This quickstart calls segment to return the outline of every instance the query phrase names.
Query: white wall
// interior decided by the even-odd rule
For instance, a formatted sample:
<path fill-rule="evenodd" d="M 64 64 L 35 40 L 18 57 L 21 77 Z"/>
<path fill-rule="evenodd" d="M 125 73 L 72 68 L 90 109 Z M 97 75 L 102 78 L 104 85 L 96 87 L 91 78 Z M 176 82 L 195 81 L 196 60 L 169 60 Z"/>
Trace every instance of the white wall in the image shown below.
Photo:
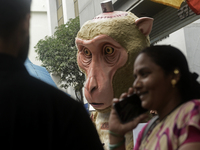
<path fill-rule="evenodd" d="M 64 23 L 64 24 L 67 23 L 70 18 L 75 18 L 74 3 L 74 1 L 72 0 L 62 0 L 63 9 Z"/>
<path fill-rule="evenodd" d="M 168 38 L 162 40 L 162 41 L 157 42 L 155 45 L 161 45 L 165 44 L 166 45 L 170 45 L 176 47 L 182 51 L 185 55 L 186 57 L 187 55 L 186 47 L 185 38 L 184 29 L 182 28 L 178 30 L 169 35 L 169 37 L 166 37 Z"/>
<path fill-rule="evenodd" d="M 46 12 L 47 10 L 46 0 L 32 0 L 31 9 L 31 11 L 36 12 Z"/>
<path fill-rule="evenodd" d="M 184 28 L 186 42 L 187 54 L 188 54 L 187 57 L 189 65 L 190 68 L 192 72 L 195 72 L 199 74 L 200 75 L 200 19 L 196 21 L 185 27 Z M 200 77 L 198 79 L 199 83 L 200 81 Z"/>
<path fill-rule="evenodd" d="M 53 35 L 53 34 L 55 31 L 55 27 L 58 26 L 57 15 L 57 11 L 56 0 L 46 0 L 47 8 L 47 14 L 49 29 L 49 35 Z"/>
<path fill-rule="evenodd" d="M 36 59 L 37 53 L 35 51 L 34 47 L 38 42 L 41 39 L 45 39 L 43 38 L 47 35 L 49 35 L 49 29 L 47 17 L 47 7 L 46 0 L 34 0 L 32 1 L 31 10 L 30 29 L 30 44 L 29 53 L 28 58 L 29 56 L 30 61 L 37 65 L 41 65 L 41 62 L 37 60 Z"/>
<path fill-rule="evenodd" d="M 100 3 L 105 0 L 80 0 L 78 1 L 79 9 L 80 23 L 81 27 L 86 21 L 93 19 L 96 16 L 102 13 L 101 5 Z"/>

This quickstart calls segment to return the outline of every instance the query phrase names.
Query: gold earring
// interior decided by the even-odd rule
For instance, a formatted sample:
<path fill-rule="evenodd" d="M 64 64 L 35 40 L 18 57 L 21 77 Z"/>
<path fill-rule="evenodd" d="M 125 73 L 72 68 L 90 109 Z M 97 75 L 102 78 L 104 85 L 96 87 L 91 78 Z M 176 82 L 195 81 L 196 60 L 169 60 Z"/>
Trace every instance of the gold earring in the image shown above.
<path fill-rule="evenodd" d="M 174 88 L 177 82 L 175 79 L 172 79 L 171 82 L 173 88 Z"/>
<path fill-rule="evenodd" d="M 174 74 L 179 74 L 179 70 L 177 69 L 175 69 L 174 72 Z"/>

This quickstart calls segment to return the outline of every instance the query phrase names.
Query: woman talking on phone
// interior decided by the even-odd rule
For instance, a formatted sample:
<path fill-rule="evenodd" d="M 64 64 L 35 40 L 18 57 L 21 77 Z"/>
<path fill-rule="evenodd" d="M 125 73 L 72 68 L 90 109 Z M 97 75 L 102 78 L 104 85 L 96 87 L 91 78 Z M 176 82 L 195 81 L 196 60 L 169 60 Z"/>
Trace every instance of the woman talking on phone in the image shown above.
<path fill-rule="evenodd" d="M 196 80 L 198 76 L 196 73 L 192 74 L 189 70 L 187 62 L 185 57 L 180 50 L 179 50 L 171 46 L 160 45 L 162 46 L 152 46 L 145 49 L 139 54 L 135 61 L 133 73 L 135 80 L 132 87 L 129 88 L 127 93 L 123 93 L 119 99 L 113 99 L 113 103 L 118 103 L 122 99 L 135 93 L 139 96 L 143 108 L 156 111 L 158 115 L 148 122 L 148 123 L 141 131 L 138 137 L 134 150 L 200 150 L 200 99 L 200 85 Z M 146 117 L 144 114 L 139 116 L 128 123 L 122 124 L 119 119 L 114 107 L 112 109 L 109 121 L 110 145 L 110 150 L 121 150 L 125 149 L 124 144 L 125 140 L 124 136 L 126 132 L 134 129 L 138 124 L 141 121 Z"/>

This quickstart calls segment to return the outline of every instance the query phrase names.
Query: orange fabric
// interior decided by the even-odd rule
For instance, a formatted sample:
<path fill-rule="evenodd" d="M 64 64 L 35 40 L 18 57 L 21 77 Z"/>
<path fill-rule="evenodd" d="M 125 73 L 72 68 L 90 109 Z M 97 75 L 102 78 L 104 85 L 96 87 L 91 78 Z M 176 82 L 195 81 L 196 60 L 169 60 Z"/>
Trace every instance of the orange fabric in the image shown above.
<path fill-rule="evenodd" d="M 151 1 L 163 4 L 169 6 L 173 7 L 177 9 L 179 9 L 181 5 L 184 0 L 151 0 Z M 197 1 L 198 1 L 199 0 L 197 0 Z"/>
<path fill-rule="evenodd" d="M 189 6 L 192 10 L 194 12 L 198 15 L 200 14 L 200 0 L 187 0 L 187 2 Z"/>

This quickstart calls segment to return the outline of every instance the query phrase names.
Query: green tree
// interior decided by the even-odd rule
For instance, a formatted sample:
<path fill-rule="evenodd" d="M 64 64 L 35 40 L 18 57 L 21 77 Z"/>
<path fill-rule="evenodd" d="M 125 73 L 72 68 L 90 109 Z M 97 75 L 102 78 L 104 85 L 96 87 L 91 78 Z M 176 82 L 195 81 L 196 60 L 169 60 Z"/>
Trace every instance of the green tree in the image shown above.
<path fill-rule="evenodd" d="M 66 89 L 70 86 L 74 87 L 76 97 L 79 101 L 83 102 L 83 95 L 82 91 L 84 80 L 85 82 L 85 77 L 83 73 L 79 70 L 77 63 L 77 49 L 75 45 L 75 38 L 80 28 L 79 18 L 78 17 L 74 19 L 70 19 L 66 24 L 61 25 L 58 27 L 56 27 L 56 30 L 53 36 L 46 36 L 45 39 L 41 39 L 37 44 L 35 47 L 36 51 L 38 55 L 37 59 L 41 60 L 42 62 L 42 66 L 43 66 L 51 73 L 52 73 L 56 74 L 60 76 L 60 80 L 61 86 L 62 87 Z"/>

